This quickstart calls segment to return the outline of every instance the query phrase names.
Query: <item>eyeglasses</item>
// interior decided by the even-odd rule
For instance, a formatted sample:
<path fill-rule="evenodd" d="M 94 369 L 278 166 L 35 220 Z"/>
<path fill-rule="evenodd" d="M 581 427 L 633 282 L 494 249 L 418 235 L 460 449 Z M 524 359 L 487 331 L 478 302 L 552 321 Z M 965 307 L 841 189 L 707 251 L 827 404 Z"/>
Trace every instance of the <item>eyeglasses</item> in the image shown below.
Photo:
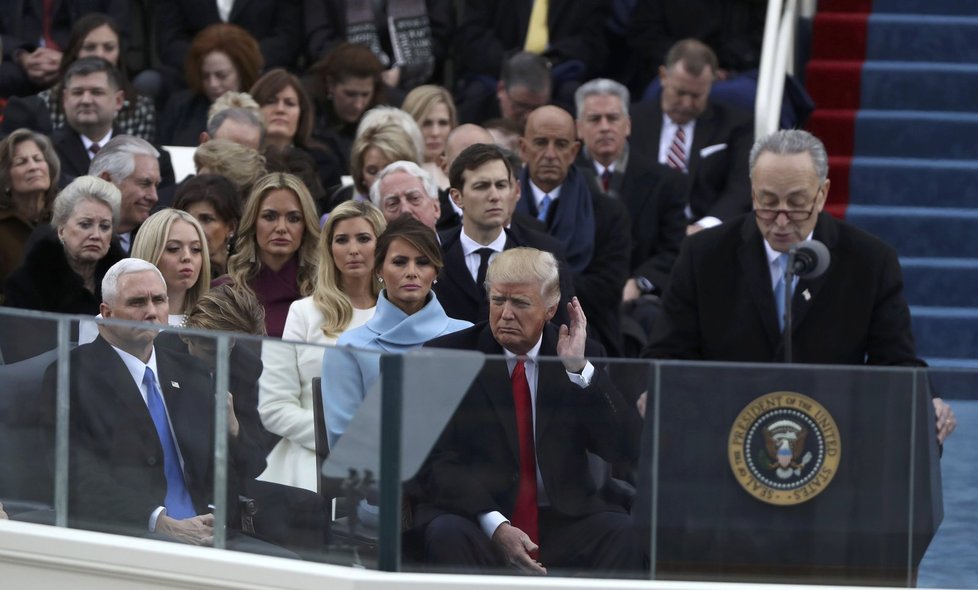
<path fill-rule="evenodd" d="M 811 217 L 815 210 L 819 193 L 821 189 L 816 192 L 812 205 L 809 210 L 789 209 L 771 209 L 755 208 L 754 213 L 757 218 L 764 221 L 773 221 L 777 219 L 779 215 L 784 214 L 791 221 L 804 221 Z"/>

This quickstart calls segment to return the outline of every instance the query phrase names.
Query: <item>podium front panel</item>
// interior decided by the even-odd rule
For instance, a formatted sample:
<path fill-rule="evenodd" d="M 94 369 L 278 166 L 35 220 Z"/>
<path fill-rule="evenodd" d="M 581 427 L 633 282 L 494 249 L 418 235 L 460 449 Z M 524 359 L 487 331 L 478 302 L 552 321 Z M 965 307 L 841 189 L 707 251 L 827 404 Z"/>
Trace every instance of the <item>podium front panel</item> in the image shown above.
<path fill-rule="evenodd" d="M 702 579 L 908 584 L 941 518 L 941 496 L 933 412 L 925 373 L 919 370 L 783 365 L 725 365 L 705 363 L 659 363 L 651 370 L 649 408 L 643 440 L 643 459 L 635 516 L 649 535 L 653 569 L 656 576 Z"/>

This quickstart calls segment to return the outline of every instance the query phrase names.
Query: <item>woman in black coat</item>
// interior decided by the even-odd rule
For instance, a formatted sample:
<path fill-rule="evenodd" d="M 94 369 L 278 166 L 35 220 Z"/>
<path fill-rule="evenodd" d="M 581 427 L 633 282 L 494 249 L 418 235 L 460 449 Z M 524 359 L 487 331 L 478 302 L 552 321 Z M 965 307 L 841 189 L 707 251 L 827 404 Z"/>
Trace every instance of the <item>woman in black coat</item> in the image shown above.
<path fill-rule="evenodd" d="M 53 207 L 52 231 L 40 235 L 25 255 L 24 263 L 9 276 L 5 288 L 5 306 L 42 311 L 96 316 L 102 299 L 101 284 L 103 276 L 114 263 L 125 257 L 125 253 L 113 238 L 113 229 L 118 222 L 121 199 L 120 191 L 112 184 L 97 177 L 81 176 L 71 183 L 56 196 Z M 8 325 L 4 327 L 1 345 L 5 362 L 11 362 L 12 354 L 24 358 L 53 348 L 56 343 L 55 323 L 32 320 L 30 330 L 20 330 Z M 73 338 L 77 337 L 77 323 L 72 325 Z M 21 320 L 7 317 L 4 322 Z"/>

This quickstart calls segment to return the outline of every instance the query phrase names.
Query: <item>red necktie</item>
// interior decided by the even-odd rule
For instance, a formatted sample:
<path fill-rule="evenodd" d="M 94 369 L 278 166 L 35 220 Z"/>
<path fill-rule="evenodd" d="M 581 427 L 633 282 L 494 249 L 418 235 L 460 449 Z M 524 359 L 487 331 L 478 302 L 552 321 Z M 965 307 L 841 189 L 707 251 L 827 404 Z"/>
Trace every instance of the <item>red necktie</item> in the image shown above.
<path fill-rule="evenodd" d="M 519 443 L 519 482 L 515 505 L 511 521 L 512 525 L 526 533 L 535 544 L 539 544 L 537 490 L 532 403 L 529 385 L 527 380 L 524 361 L 519 360 L 512 373 L 513 394 Z"/>
<path fill-rule="evenodd" d="M 61 50 L 58 44 L 53 38 L 51 32 L 54 16 L 54 0 L 43 0 L 42 7 L 42 33 L 46 47 L 55 50 Z"/>
<path fill-rule="evenodd" d="M 667 164 L 673 168 L 685 172 L 687 171 L 687 166 L 685 148 L 685 144 L 686 138 L 685 133 L 682 127 L 678 127 L 669 151 L 667 155 Z"/>
<path fill-rule="evenodd" d="M 610 182 L 612 178 L 612 173 L 607 167 L 601 176 L 603 189 L 604 193 L 608 193 L 610 185 Z"/>

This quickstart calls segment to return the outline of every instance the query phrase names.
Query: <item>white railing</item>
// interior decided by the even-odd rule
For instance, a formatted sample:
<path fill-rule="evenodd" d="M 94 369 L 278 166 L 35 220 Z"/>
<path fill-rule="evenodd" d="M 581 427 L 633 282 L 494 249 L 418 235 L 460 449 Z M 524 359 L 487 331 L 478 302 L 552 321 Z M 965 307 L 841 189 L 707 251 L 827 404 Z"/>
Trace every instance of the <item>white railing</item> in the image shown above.
<path fill-rule="evenodd" d="M 766 17 L 755 107 L 755 137 L 761 137 L 778 129 L 783 99 L 785 79 L 785 74 L 794 74 L 794 51 L 799 16 L 813 16 L 816 6 L 816 0 L 769 0 Z"/>

